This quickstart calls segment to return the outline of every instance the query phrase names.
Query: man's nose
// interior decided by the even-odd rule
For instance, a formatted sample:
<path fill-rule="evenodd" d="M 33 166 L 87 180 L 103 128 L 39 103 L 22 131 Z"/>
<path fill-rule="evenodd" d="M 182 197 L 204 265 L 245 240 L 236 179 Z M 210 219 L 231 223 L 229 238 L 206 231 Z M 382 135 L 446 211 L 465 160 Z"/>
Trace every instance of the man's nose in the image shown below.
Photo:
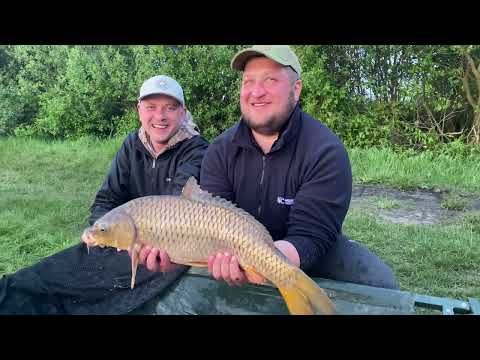
<path fill-rule="evenodd" d="M 165 120 L 167 117 L 167 110 L 164 108 L 157 108 L 155 112 L 154 110 L 154 117 L 157 119 L 161 120 Z"/>
<path fill-rule="evenodd" d="M 264 86 L 260 83 L 258 82 L 254 84 L 251 89 L 251 95 L 255 97 L 262 97 L 266 92 Z"/>

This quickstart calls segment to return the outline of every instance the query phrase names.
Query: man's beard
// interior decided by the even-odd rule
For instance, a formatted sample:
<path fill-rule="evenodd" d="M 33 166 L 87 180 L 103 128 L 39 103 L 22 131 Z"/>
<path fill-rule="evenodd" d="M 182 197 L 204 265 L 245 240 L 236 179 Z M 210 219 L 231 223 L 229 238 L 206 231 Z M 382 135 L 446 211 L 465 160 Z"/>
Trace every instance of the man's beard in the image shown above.
<path fill-rule="evenodd" d="M 257 133 L 264 135 L 273 135 L 279 133 L 285 124 L 289 117 L 295 107 L 296 103 L 294 99 L 294 92 L 292 91 L 289 96 L 285 109 L 279 113 L 272 115 L 260 124 L 255 124 L 247 115 L 242 112 L 242 117 L 247 126 L 251 129 Z"/>

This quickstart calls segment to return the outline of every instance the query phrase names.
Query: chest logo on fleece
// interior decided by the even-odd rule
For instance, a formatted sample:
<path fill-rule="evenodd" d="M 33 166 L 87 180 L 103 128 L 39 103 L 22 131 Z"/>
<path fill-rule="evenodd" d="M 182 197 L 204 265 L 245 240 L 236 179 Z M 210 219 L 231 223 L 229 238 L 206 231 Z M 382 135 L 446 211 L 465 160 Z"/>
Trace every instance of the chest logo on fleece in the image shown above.
<path fill-rule="evenodd" d="M 277 198 L 277 203 L 279 204 L 286 205 L 290 206 L 294 204 L 294 199 L 285 198 L 280 196 L 279 196 Z"/>

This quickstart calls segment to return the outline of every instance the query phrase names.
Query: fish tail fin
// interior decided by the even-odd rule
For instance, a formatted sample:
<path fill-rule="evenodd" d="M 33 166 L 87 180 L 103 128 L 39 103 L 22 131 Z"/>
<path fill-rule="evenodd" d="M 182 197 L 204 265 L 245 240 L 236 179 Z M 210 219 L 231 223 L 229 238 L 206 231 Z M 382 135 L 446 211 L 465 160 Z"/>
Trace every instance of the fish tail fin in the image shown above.
<path fill-rule="evenodd" d="M 280 292 L 285 301 L 290 313 L 294 315 L 312 315 L 318 313 L 326 315 L 332 315 L 336 313 L 335 307 L 323 289 L 322 289 L 309 277 L 299 268 L 293 267 L 292 270 L 294 273 L 294 281 L 292 281 L 290 286 L 286 287 L 277 286 Z"/>

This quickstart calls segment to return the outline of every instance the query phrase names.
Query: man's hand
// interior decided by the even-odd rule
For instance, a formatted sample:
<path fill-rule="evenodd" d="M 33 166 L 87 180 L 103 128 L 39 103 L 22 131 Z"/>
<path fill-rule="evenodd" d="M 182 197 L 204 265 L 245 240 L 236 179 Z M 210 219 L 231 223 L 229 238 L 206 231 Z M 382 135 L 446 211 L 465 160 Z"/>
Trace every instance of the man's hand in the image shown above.
<path fill-rule="evenodd" d="M 229 286 L 242 286 L 248 281 L 244 271 L 240 267 L 237 258 L 228 253 L 222 253 L 218 252 L 220 253 L 212 254 L 208 259 L 208 270 L 211 275 L 217 280 L 223 280 L 227 282 Z"/>
<path fill-rule="evenodd" d="M 149 246 L 143 246 L 139 254 L 139 264 L 145 265 L 148 270 L 154 272 L 163 272 L 161 273 L 171 272 L 177 269 L 179 265 L 171 262 L 169 257 L 166 251 L 157 248 L 153 248 Z M 131 258 L 131 254 L 132 255 L 130 250 L 127 250 Z"/>
<path fill-rule="evenodd" d="M 209 256 L 208 261 L 208 272 L 217 280 L 223 280 L 227 282 L 229 286 L 242 286 L 249 282 L 256 284 L 261 284 L 267 281 L 262 275 L 245 272 L 241 267 L 236 257 L 228 253 L 223 253 L 219 252 Z M 281 252 L 296 266 L 300 266 L 300 261 L 298 253 L 295 248 L 289 241 L 279 240 L 274 243 L 275 247 Z"/>
<path fill-rule="evenodd" d="M 298 252 L 293 244 L 287 241 L 283 240 L 279 240 L 274 242 L 274 244 L 277 249 L 284 255 L 289 259 L 292 264 L 298 267 L 300 267 L 300 260 Z"/>

